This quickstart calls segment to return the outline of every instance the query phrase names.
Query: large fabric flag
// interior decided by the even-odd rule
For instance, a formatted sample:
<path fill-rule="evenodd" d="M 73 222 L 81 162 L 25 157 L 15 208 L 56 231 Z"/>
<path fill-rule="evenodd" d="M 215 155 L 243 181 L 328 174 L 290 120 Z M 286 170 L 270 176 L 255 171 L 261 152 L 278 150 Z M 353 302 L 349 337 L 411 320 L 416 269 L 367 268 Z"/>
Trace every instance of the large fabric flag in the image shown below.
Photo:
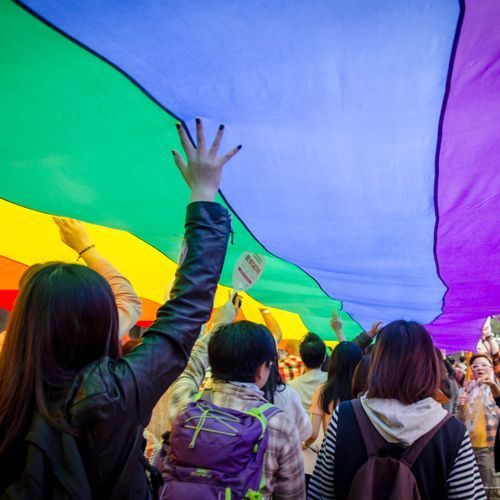
<path fill-rule="evenodd" d="M 143 301 L 143 324 L 150 322 L 172 279 L 179 249 L 187 190 L 172 163 L 170 149 L 179 149 L 174 124 L 180 120 L 192 133 L 196 116 L 202 117 L 209 134 L 222 122 L 226 125 L 225 147 L 243 144 L 243 150 L 226 168 L 220 199 L 232 210 L 234 232 L 215 305 L 227 300 L 234 264 L 243 250 L 263 254 L 267 262 L 264 275 L 244 299 L 244 317 L 261 321 L 259 307 L 270 307 L 287 337 L 299 337 L 307 330 L 317 331 L 326 341 L 334 338 L 328 322 L 332 309 L 339 310 L 349 339 L 376 320 L 413 319 L 427 324 L 437 344 L 448 349 L 472 349 L 486 316 L 500 312 L 499 236 L 497 228 L 500 97 L 499 87 L 500 3 L 495 0 L 385 1 L 318 0 L 313 2 L 250 0 L 246 2 L 132 0 L 27 0 L 22 2 L 0 1 L 0 307 L 12 308 L 20 273 L 35 261 L 73 258 L 59 242 L 50 214 L 84 219 L 101 250 L 130 279 Z"/>

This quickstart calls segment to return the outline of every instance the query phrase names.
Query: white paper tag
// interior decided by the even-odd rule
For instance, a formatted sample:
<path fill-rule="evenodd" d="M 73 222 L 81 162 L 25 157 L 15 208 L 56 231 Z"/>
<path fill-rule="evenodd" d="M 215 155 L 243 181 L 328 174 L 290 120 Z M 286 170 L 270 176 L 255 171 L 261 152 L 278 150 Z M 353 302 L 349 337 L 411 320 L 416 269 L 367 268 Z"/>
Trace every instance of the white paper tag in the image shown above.
<path fill-rule="evenodd" d="M 232 285 L 235 291 L 235 292 L 248 290 L 252 286 L 255 284 L 262 274 L 265 268 L 265 257 L 256 253 L 244 252 L 239 258 L 234 267 L 232 279 Z"/>

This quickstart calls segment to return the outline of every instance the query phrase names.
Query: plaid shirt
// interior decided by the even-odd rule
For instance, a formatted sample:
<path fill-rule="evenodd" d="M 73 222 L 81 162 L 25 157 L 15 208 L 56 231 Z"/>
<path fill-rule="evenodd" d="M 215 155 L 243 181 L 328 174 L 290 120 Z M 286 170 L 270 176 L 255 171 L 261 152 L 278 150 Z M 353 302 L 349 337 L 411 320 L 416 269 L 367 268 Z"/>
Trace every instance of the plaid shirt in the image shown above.
<path fill-rule="evenodd" d="M 285 359 L 279 360 L 278 365 L 279 370 L 282 380 L 287 383 L 296 378 L 302 375 L 304 365 L 301 358 L 295 355 L 288 355 Z"/>
<path fill-rule="evenodd" d="M 264 499 L 276 498 L 297 499 L 305 499 L 305 480 L 301 445 L 296 425 L 281 411 L 270 420 L 268 426 L 269 438 L 265 466 L 266 483 L 262 492 Z M 176 416 L 198 392 L 208 366 L 208 357 L 207 348 L 210 335 L 206 335 L 197 341 L 193 348 L 189 362 L 185 370 L 169 389 L 165 396 L 167 400 L 167 428 L 171 430 L 172 423 Z M 217 406 L 244 411 L 260 406 L 267 402 L 262 393 L 255 384 L 232 382 L 224 382 L 214 381 L 212 389 L 212 402 Z"/>
<path fill-rule="evenodd" d="M 500 410 L 497 406 L 489 387 L 485 385 L 479 386 L 472 380 L 469 399 L 465 405 L 459 408 L 458 416 L 465 424 L 470 435 L 473 448 L 493 448 L 499 420 Z"/>

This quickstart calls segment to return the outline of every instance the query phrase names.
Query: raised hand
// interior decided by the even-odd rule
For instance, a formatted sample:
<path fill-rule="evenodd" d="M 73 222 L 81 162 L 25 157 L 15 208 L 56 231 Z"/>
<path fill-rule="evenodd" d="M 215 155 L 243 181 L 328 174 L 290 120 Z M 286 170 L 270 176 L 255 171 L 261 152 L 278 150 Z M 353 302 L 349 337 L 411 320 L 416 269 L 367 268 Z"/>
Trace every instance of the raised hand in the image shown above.
<path fill-rule="evenodd" d="M 330 325 L 332 329 L 336 332 L 343 329 L 343 323 L 338 314 L 336 310 L 333 310 L 332 315 L 330 322 Z"/>
<path fill-rule="evenodd" d="M 220 125 L 214 140 L 209 149 L 206 148 L 203 126 L 201 119 L 196 118 L 196 147 L 192 145 L 184 128 L 180 124 L 176 124 L 178 131 L 181 143 L 188 160 L 186 164 L 183 157 L 176 151 L 172 151 L 176 165 L 191 190 L 191 202 L 196 201 L 214 201 L 216 195 L 220 187 L 222 170 L 223 166 L 241 149 L 241 145 L 234 148 L 224 155 L 218 157 L 218 153 L 224 132 L 224 126 Z"/>
<path fill-rule="evenodd" d="M 339 342 L 345 341 L 346 340 L 343 332 L 343 323 L 338 314 L 336 310 L 333 310 L 332 315 L 330 322 L 330 325 L 336 335 Z"/>
<path fill-rule="evenodd" d="M 490 388 L 492 392 L 494 398 L 498 398 L 500 395 L 500 387 L 498 384 L 496 377 L 494 373 L 485 373 L 477 378 L 477 382 L 481 385 L 488 385 Z"/>
<path fill-rule="evenodd" d="M 77 220 L 68 218 L 54 217 L 52 218 L 59 228 L 61 240 L 65 244 L 79 254 L 86 248 L 91 247 L 93 244 L 83 223 Z"/>
<path fill-rule="evenodd" d="M 377 321 L 373 323 L 369 331 L 367 331 L 367 333 L 372 339 L 380 332 L 383 327 L 383 322 L 381 321 Z"/>

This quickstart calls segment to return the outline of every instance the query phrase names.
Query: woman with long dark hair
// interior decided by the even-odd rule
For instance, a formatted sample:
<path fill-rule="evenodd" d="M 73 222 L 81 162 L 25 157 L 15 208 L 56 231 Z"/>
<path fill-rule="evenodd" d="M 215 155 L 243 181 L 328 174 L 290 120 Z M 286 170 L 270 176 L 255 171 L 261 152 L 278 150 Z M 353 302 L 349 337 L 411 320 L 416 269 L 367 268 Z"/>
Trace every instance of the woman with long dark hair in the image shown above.
<path fill-rule="evenodd" d="M 312 433 L 311 422 L 307 413 L 302 406 L 300 395 L 295 389 L 288 384 L 284 383 L 281 377 L 278 367 L 278 358 L 277 355 L 271 366 L 269 377 L 267 383 L 262 389 L 267 400 L 275 405 L 285 412 L 291 421 L 295 423 L 301 440 L 302 441 L 306 440 Z"/>
<path fill-rule="evenodd" d="M 363 355 L 361 349 L 352 342 L 341 341 L 334 349 L 330 358 L 329 364 L 327 381 L 316 389 L 312 399 L 311 408 L 312 434 L 305 444 L 307 446 L 316 440 L 321 424 L 325 433 L 329 421 L 334 409 L 340 402 L 352 399 L 352 384 L 354 372 Z"/>
<path fill-rule="evenodd" d="M 118 315 L 112 290 L 104 278 L 89 268 L 60 262 L 44 264 L 28 276 L 21 289 L 6 330 L 5 344 L 0 357 L 0 493 L 31 498 L 45 497 L 100 498 L 150 498 L 142 451 L 144 426 L 148 423 L 153 406 L 185 366 L 202 324 L 208 320 L 218 279 L 223 265 L 230 226 L 227 210 L 214 202 L 220 183 L 222 166 L 238 151 L 237 147 L 221 158 L 217 155 L 223 132 L 221 125 L 211 149 L 206 148 L 201 121 L 197 120 L 197 148 L 191 144 L 185 130 L 178 124 L 180 139 L 188 160 L 187 165 L 179 153 L 174 152 L 175 163 L 191 189 L 191 203 L 187 206 L 185 245 L 169 301 L 158 310 L 157 319 L 143 337 L 141 344 L 123 358 L 119 356 Z"/>

